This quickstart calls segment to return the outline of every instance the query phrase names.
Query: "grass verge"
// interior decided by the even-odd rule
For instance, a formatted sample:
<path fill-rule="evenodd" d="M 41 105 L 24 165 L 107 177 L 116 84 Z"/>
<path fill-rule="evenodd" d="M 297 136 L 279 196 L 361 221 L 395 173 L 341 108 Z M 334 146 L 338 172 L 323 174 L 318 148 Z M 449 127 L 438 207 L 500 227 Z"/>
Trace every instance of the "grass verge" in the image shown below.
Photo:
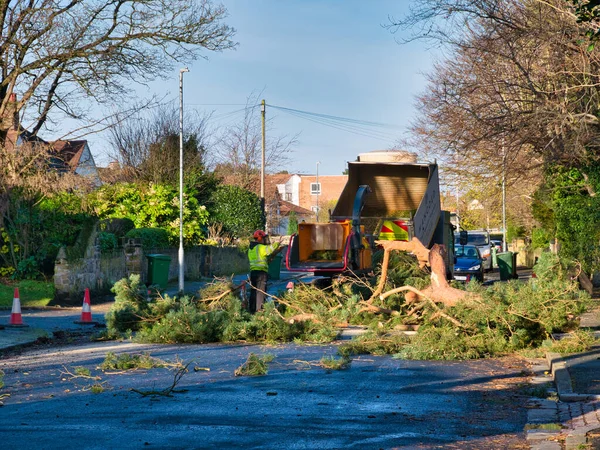
<path fill-rule="evenodd" d="M 49 282 L 29 280 L 23 280 L 9 284 L 4 281 L 0 286 L 0 308 L 11 308 L 13 303 L 15 287 L 19 289 L 19 296 L 21 307 L 46 306 L 54 299 L 55 293 L 54 284 Z"/>

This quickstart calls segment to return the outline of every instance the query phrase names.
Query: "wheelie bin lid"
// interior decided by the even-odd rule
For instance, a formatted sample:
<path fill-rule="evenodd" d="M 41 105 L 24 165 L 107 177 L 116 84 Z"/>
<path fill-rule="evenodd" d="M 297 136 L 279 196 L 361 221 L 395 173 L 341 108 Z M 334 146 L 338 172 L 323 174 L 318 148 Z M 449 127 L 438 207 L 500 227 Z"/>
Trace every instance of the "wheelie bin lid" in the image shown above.
<path fill-rule="evenodd" d="M 145 256 L 150 259 L 165 260 L 171 260 L 171 256 L 163 254 L 150 254 Z"/>

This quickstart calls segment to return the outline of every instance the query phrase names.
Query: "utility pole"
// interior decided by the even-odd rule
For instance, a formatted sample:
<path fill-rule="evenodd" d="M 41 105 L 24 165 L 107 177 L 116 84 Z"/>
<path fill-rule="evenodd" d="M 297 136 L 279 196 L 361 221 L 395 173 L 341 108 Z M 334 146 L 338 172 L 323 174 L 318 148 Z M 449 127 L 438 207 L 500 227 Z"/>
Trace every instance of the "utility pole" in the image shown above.
<path fill-rule="evenodd" d="M 506 150 L 503 142 L 502 149 L 502 153 L 503 157 L 502 164 L 502 209 L 503 243 L 502 248 L 503 252 L 507 252 L 507 236 L 506 213 Z"/>
<path fill-rule="evenodd" d="M 265 195 L 265 164 L 266 142 L 266 134 L 265 130 L 266 116 L 266 104 L 264 98 L 261 102 L 261 119 L 262 141 L 261 164 L 261 204 L 263 216 L 266 221 Z"/>
<path fill-rule="evenodd" d="M 184 260 L 183 237 L 183 73 L 190 71 L 187 67 L 180 69 L 179 79 L 180 95 L 180 143 L 179 168 L 180 176 L 179 191 L 180 221 L 180 242 L 178 255 L 179 273 L 179 291 L 181 294 L 184 290 Z"/>

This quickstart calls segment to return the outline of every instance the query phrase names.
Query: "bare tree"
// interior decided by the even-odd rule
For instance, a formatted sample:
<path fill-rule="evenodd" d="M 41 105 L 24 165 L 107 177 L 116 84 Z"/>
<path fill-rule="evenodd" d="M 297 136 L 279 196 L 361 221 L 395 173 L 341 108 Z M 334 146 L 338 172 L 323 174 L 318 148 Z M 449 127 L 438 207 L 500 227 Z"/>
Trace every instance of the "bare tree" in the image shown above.
<path fill-rule="evenodd" d="M 242 121 L 222 130 L 216 144 L 216 155 L 217 163 L 214 171 L 220 175 L 225 176 L 228 182 L 257 193 L 260 189 L 260 177 L 262 154 L 262 137 L 259 98 L 260 94 L 253 94 L 248 97 Z M 273 173 L 279 169 L 286 169 L 290 162 L 293 147 L 297 142 L 298 134 L 292 137 L 284 136 L 273 136 L 270 132 L 273 119 L 268 119 L 266 125 L 265 171 Z"/>
<path fill-rule="evenodd" d="M 178 107 L 169 105 L 163 105 L 148 113 L 140 113 L 123 119 L 117 118 L 115 125 L 111 127 L 109 140 L 112 147 L 111 155 L 132 179 L 162 183 L 177 184 L 179 175 L 180 129 Z M 210 117 L 188 112 L 185 118 L 185 130 L 183 147 L 185 174 L 189 177 L 194 172 L 204 172 L 206 164 L 205 158 L 211 135 L 207 127 L 207 123 Z"/>
<path fill-rule="evenodd" d="M 49 120 L 52 113 L 63 114 L 73 118 L 83 119 L 86 112 L 79 107 L 82 99 L 91 99 L 101 103 L 110 101 L 114 96 L 127 96 L 127 84 L 134 82 L 143 83 L 160 77 L 169 72 L 175 63 L 184 63 L 204 56 L 203 51 L 221 51 L 237 45 L 231 40 L 235 30 L 222 23 L 228 12 L 223 6 L 214 6 L 212 0 L 112 0 L 108 1 L 86 0 L 59 1 L 55 0 L 2 0 L 0 4 L 0 27 L 2 31 L 0 42 L 0 117 L 6 117 L 9 98 L 13 92 L 18 94 L 17 110 L 29 120 L 34 134 Z"/>
<path fill-rule="evenodd" d="M 394 31 L 402 29 L 414 32 L 404 40 L 421 38 L 445 47 L 446 58 L 436 65 L 429 77 L 429 89 L 419 99 L 420 119 L 412 126 L 417 143 L 436 153 L 449 170 L 473 183 L 486 187 L 506 175 L 511 190 L 518 184 L 534 190 L 542 168 L 550 163 L 582 168 L 598 159 L 600 152 L 600 55 L 581 38 L 588 30 L 588 25 L 578 23 L 572 2 L 565 0 L 424 0 L 415 5 L 410 15 L 399 20 L 392 19 L 390 27 Z M 528 192 L 520 192 L 516 200 L 529 199 Z"/>

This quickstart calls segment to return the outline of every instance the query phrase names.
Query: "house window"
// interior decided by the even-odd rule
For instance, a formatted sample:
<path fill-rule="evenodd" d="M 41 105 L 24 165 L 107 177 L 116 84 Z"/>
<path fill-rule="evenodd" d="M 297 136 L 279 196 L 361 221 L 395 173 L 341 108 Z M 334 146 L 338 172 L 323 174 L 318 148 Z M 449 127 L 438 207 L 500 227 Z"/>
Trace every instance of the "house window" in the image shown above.
<path fill-rule="evenodd" d="M 310 185 L 311 195 L 320 195 L 321 191 L 321 183 L 311 183 Z"/>
<path fill-rule="evenodd" d="M 291 202 L 292 200 L 292 194 L 291 192 L 289 193 L 285 193 L 285 201 L 287 201 Z"/>

